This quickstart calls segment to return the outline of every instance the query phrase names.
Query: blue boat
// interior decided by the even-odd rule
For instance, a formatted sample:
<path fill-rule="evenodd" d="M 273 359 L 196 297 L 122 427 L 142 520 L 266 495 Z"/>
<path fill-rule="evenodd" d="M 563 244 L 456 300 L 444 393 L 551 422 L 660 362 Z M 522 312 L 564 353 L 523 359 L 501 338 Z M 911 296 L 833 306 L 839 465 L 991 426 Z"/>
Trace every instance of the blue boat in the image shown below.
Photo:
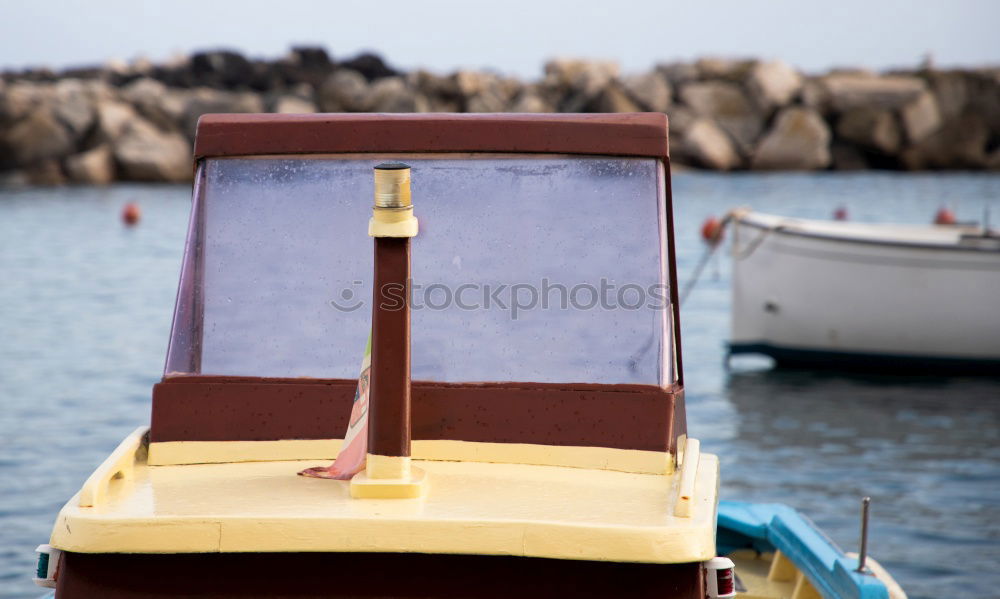
<path fill-rule="evenodd" d="M 807 518 L 785 504 L 755 503 L 721 500 L 718 511 L 717 550 L 720 555 L 730 556 L 736 566 L 739 596 L 800 598 L 805 597 L 822 597 L 828 599 L 899 599 L 905 596 L 901 588 L 877 562 L 868 556 L 863 571 L 858 572 L 859 556 L 846 554 Z"/>

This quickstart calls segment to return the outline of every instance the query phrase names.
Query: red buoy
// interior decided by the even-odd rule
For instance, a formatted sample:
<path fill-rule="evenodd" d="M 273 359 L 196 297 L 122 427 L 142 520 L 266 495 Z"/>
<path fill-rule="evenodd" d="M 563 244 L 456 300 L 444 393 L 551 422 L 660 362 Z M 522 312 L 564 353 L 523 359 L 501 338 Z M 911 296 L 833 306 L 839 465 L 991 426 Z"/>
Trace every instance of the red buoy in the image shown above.
<path fill-rule="evenodd" d="M 721 221 L 713 216 L 709 216 L 703 223 L 701 229 L 701 236 L 704 242 L 711 246 L 714 246 L 721 242 L 723 238 L 723 226 Z"/>
<path fill-rule="evenodd" d="M 957 221 L 956 217 L 953 211 L 946 207 L 941 207 L 937 212 L 934 219 L 934 224 L 939 225 L 954 225 Z"/>
<path fill-rule="evenodd" d="M 139 205 L 134 202 L 128 202 L 123 208 L 121 215 L 122 222 L 128 226 L 133 226 L 137 224 L 141 217 L 141 211 Z"/>
<path fill-rule="evenodd" d="M 834 220 L 840 221 L 844 221 L 848 220 L 848 211 L 846 207 L 842 205 L 834 210 L 833 216 Z"/>

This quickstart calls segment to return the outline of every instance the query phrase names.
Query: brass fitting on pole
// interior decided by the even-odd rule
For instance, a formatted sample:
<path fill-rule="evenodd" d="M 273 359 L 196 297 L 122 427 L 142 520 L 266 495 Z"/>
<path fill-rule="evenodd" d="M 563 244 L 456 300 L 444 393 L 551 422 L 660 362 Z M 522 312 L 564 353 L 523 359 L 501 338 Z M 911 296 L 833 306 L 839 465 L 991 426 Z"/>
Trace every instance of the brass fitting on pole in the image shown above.
<path fill-rule="evenodd" d="M 369 237 L 415 237 L 418 231 L 418 222 L 413 212 L 410 183 L 410 167 L 402 163 L 384 163 L 374 167 L 375 185 L 373 215 L 369 224 Z"/>

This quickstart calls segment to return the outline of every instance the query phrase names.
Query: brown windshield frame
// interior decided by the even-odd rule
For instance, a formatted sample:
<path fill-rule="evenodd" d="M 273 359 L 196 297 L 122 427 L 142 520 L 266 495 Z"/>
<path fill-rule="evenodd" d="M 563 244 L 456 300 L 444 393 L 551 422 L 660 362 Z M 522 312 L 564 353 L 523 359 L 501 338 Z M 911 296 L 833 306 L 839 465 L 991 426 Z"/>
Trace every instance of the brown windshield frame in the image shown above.
<path fill-rule="evenodd" d="M 204 158 L 217 157 L 311 154 L 462 153 L 563 154 L 612 155 L 657 158 L 663 163 L 669 292 L 671 300 L 673 379 L 681 387 L 684 379 L 669 148 L 669 119 L 664 113 L 532 114 L 500 113 L 455 114 L 451 113 L 322 113 L 318 114 L 204 114 L 198 121 L 194 151 L 195 166 Z"/>
<path fill-rule="evenodd" d="M 687 434 L 683 390 L 676 386 L 664 388 L 655 385 L 564 383 L 446 383 L 412 381 L 412 440 L 454 440 L 458 441 L 596 447 L 676 453 L 677 437 Z M 346 379 L 275 378 L 198 375 L 169 376 L 154 386 L 150 442 L 201 441 L 273 441 L 291 439 L 330 439 L 345 431 L 358 381 Z"/>
<path fill-rule="evenodd" d="M 199 121 L 195 146 L 196 165 L 204 158 L 303 154 L 480 153 L 608 155 L 656 158 L 662 162 L 666 224 L 666 251 L 671 303 L 674 384 L 667 386 L 619 384 L 501 382 L 491 383 L 463 383 L 413 382 L 413 438 L 603 447 L 676 452 L 678 439 L 686 433 L 667 119 L 662 113 L 632 114 L 561 114 L 523 115 L 501 114 L 429 114 L 205 115 Z M 279 379 L 190 374 L 166 377 L 154 387 L 151 442 L 306 439 L 321 439 L 345 428 L 357 382 L 344 379 Z"/>
<path fill-rule="evenodd" d="M 617 155 L 669 159 L 668 124 L 666 115 L 658 113 L 584 114 L 376 114 L 335 113 L 325 114 L 206 114 L 199 119 L 194 150 L 195 160 L 207 157 L 302 154 L 408 152 L 491 152 Z"/>

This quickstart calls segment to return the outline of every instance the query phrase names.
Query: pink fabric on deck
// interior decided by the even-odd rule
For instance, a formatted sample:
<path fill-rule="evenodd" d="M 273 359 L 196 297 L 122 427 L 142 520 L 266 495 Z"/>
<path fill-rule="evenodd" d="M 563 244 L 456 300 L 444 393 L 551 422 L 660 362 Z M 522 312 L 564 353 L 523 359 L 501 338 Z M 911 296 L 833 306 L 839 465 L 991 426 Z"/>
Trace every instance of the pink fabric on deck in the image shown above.
<path fill-rule="evenodd" d="M 368 431 L 368 408 L 370 384 L 371 354 L 371 337 L 369 336 L 348 426 L 343 444 L 335 461 L 329 467 L 315 467 L 304 470 L 298 473 L 305 476 L 343 480 L 348 480 L 366 467 Z"/>

